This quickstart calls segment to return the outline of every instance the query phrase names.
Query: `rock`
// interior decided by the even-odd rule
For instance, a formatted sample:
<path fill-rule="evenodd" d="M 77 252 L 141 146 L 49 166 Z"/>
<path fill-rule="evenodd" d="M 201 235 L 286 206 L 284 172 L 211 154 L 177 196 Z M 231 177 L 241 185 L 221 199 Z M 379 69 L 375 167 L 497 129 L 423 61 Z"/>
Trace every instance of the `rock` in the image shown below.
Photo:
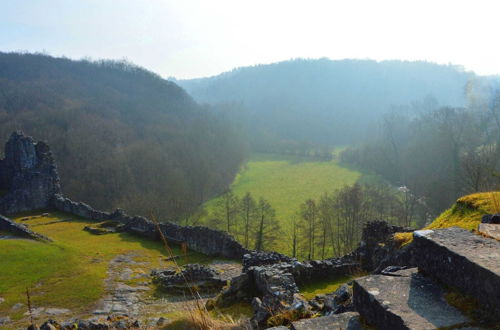
<path fill-rule="evenodd" d="M 492 315 L 496 315 L 500 322 L 500 297 L 498 289 L 500 285 L 500 242 L 494 239 L 484 237 L 457 227 L 424 231 L 415 231 L 414 236 L 414 243 L 418 251 L 417 262 L 419 269 L 439 281 L 457 289 L 463 293 L 476 299 L 490 309 Z"/>
<path fill-rule="evenodd" d="M 238 276 L 231 279 L 228 286 L 225 289 L 224 288 L 216 299 L 216 305 L 219 307 L 226 307 L 234 303 L 242 301 L 250 301 L 253 297 L 257 296 L 257 294 L 253 279 L 250 278 L 249 274 L 243 273 Z"/>
<path fill-rule="evenodd" d="M 369 325 L 382 329 L 430 329 L 452 327 L 471 321 L 456 309 L 445 302 L 443 289 L 430 279 L 420 275 L 414 267 L 406 276 L 396 276 L 374 275 L 367 276 L 354 280 L 353 293 L 353 299 L 356 309 Z"/>
<path fill-rule="evenodd" d="M 3 297 L 0 297 L 0 304 L 2 304 L 5 300 Z"/>
<path fill-rule="evenodd" d="M 169 319 L 168 319 L 164 317 L 160 317 L 156 322 L 156 326 L 161 326 L 159 327 L 167 325 L 169 323 Z"/>
<path fill-rule="evenodd" d="M 343 313 L 355 310 L 352 301 L 352 288 L 346 284 L 342 284 L 335 292 L 326 295 L 324 299 L 323 308 L 321 312 L 325 315 L 327 315 Z"/>
<path fill-rule="evenodd" d="M 11 320 L 9 316 L 5 316 L 7 317 L 0 317 L 0 325 L 4 325 L 8 324 Z"/>
<path fill-rule="evenodd" d="M 49 319 L 40 326 L 40 330 L 57 330 L 61 328 L 61 326 L 57 321 L 50 319 Z"/>
<path fill-rule="evenodd" d="M 311 314 L 311 308 L 306 300 L 299 294 L 299 290 L 293 276 L 289 271 L 292 265 L 286 264 L 278 264 L 267 266 L 250 267 L 248 271 L 249 277 L 252 278 L 257 292 L 262 299 L 256 298 L 251 302 L 255 312 L 250 322 L 256 326 L 262 327 L 266 325 L 268 319 L 271 315 L 275 318 L 281 314 L 291 312 L 306 316 Z M 281 324 L 277 322 L 273 324 Z"/>
<path fill-rule="evenodd" d="M 6 214 L 10 214 L 39 209 L 49 208 L 55 195 L 61 192 L 57 170 L 56 166 L 49 148 L 44 142 L 36 142 L 30 137 L 25 136 L 22 132 L 13 132 L 5 146 L 5 158 L 0 161 L 0 190 L 4 190 L 8 192 L 0 200 L 0 213 Z"/>
<path fill-rule="evenodd" d="M 500 224 L 500 213 L 495 213 L 497 214 L 488 214 L 483 216 L 482 219 L 482 223 L 489 224 Z"/>
<path fill-rule="evenodd" d="M 14 310 L 12 311 L 18 310 L 24 307 L 24 304 L 20 303 L 18 303 L 14 304 L 11 308 L 11 310 Z"/>
<path fill-rule="evenodd" d="M 9 232 L 17 236 L 32 239 L 44 241 L 52 241 L 47 237 L 35 232 L 28 228 L 28 226 L 24 224 L 20 224 L 4 216 L 0 215 L 0 230 Z"/>
<path fill-rule="evenodd" d="M 86 226 L 82 229 L 84 230 L 91 233 L 91 234 L 98 235 L 102 235 L 111 233 L 115 233 L 116 231 L 106 228 L 102 228 L 91 226 Z"/>
<path fill-rule="evenodd" d="M 292 323 L 291 329 L 296 330 L 361 330 L 362 328 L 359 316 L 359 314 L 355 312 L 347 312 L 341 314 L 307 319 L 296 321 Z"/>
<path fill-rule="evenodd" d="M 371 221 L 366 224 L 363 229 L 360 245 L 352 254 L 353 258 L 360 261 L 361 266 L 365 271 L 379 273 L 385 268 L 389 266 L 399 266 L 416 267 L 413 245 L 410 244 L 402 248 L 394 241 L 394 234 L 398 232 L 409 232 L 413 229 L 390 225 L 384 221 Z"/>
<path fill-rule="evenodd" d="M 47 315 L 57 315 L 69 313 L 70 311 L 69 309 L 59 308 L 48 308 L 44 310 Z"/>
<path fill-rule="evenodd" d="M 182 271 L 179 273 L 172 274 L 171 270 L 159 271 L 153 271 L 153 282 L 155 283 L 164 289 L 170 291 L 185 291 L 192 287 L 196 286 L 199 291 L 218 291 L 227 284 L 227 281 L 223 280 L 218 272 L 208 266 L 196 264 L 189 264 L 184 266 Z"/>
<path fill-rule="evenodd" d="M 289 263 L 297 260 L 276 252 L 250 251 L 252 252 L 243 255 L 243 271 L 247 270 L 253 266 L 259 266 L 276 264 L 284 262 Z"/>
<path fill-rule="evenodd" d="M 33 317 L 37 317 L 43 313 L 45 309 L 46 308 L 41 307 L 31 308 L 31 314 L 29 310 L 24 313 L 25 316 L 29 316 L 32 315 Z"/>
<path fill-rule="evenodd" d="M 500 224 L 499 224 L 480 223 L 478 227 L 478 232 L 479 232 L 487 237 L 493 238 L 499 240 L 500 240 Z"/>

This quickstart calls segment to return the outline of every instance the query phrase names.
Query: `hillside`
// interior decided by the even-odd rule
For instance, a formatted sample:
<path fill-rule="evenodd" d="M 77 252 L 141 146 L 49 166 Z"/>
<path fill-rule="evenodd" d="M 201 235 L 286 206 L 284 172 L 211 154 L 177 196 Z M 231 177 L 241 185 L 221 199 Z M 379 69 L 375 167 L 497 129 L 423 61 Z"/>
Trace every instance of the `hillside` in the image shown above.
<path fill-rule="evenodd" d="M 392 106 L 407 106 L 418 101 L 431 108 L 437 105 L 461 106 L 465 104 L 465 84 L 473 75 L 457 67 L 440 65 L 426 62 L 385 61 L 379 62 L 368 60 L 345 60 L 333 61 L 328 59 L 310 60 L 299 59 L 266 65 L 239 68 L 213 77 L 178 81 L 197 101 L 213 104 L 222 103 L 232 103 L 241 109 L 236 110 L 247 124 L 255 147 L 259 150 L 290 148 L 290 142 L 326 145 L 351 143 L 359 140 L 364 136 L 363 132 L 382 114 L 390 110 Z M 399 107 L 398 111 L 408 111 Z"/>
<path fill-rule="evenodd" d="M 33 54 L 0 53 L 0 145 L 13 130 L 21 130 L 54 146 L 53 150 L 62 180 L 64 194 L 103 209 L 122 207 L 134 213 L 148 215 L 155 214 L 164 218 L 175 219 L 186 215 L 205 200 L 218 193 L 231 182 L 243 159 L 244 149 L 240 140 L 222 119 L 198 105 L 182 88 L 150 72 L 126 62 L 106 61 L 78 61 Z"/>

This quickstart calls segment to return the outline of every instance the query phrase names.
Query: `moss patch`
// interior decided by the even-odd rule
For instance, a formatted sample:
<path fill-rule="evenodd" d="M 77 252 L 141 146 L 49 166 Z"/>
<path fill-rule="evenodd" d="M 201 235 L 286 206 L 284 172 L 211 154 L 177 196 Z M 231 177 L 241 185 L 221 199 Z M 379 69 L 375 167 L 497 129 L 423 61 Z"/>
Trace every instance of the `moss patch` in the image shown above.
<path fill-rule="evenodd" d="M 454 205 L 449 209 L 445 211 L 430 224 L 423 229 L 434 229 L 447 228 L 457 226 L 469 230 L 475 230 L 481 222 L 482 216 L 486 214 L 498 212 L 498 208 L 497 204 L 500 199 L 500 192 L 488 192 L 484 193 L 478 193 L 464 196 L 458 199 Z M 396 233 L 393 238 L 403 246 L 409 243 L 413 240 L 413 233 Z"/>
<path fill-rule="evenodd" d="M 341 285 L 350 281 L 354 278 L 359 276 L 352 276 L 346 275 L 344 276 L 340 276 L 332 279 L 313 281 L 310 283 L 300 286 L 300 293 L 308 300 L 313 299 L 316 295 L 320 294 L 324 294 L 331 293 L 337 290 Z"/>

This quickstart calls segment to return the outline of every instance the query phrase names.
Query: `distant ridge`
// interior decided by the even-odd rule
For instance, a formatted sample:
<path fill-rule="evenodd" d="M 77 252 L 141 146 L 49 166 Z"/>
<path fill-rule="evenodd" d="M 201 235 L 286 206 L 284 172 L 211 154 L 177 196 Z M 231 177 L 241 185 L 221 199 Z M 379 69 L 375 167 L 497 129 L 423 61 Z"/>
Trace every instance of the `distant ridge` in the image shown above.
<path fill-rule="evenodd" d="M 258 139 L 264 137 L 266 142 L 282 143 L 286 141 L 326 145 L 351 143 L 358 140 L 363 131 L 369 128 L 380 116 L 395 106 L 407 106 L 417 102 L 423 103 L 430 107 L 438 105 L 460 107 L 465 105 L 465 86 L 470 78 L 476 77 L 474 73 L 464 71 L 461 67 L 424 62 L 355 60 L 331 60 L 324 58 L 316 60 L 299 59 L 270 64 L 239 68 L 213 77 L 175 81 L 186 89 L 198 102 L 214 104 L 223 103 L 235 103 L 245 111 L 245 120 L 253 133 L 254 144 L 261 148 L 265 143 Z"/>

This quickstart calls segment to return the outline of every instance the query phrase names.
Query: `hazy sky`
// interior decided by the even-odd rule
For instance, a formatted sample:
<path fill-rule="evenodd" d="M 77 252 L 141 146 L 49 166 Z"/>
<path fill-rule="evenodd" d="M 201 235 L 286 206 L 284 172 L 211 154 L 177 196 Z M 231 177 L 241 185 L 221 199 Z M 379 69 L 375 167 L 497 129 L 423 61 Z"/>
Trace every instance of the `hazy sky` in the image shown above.
<path fill-rule="evenodd" d="M 404 0 L 386 1 L 379 0 L 357 1 L 349 0 L 337 1 L 249 0 L 245 1 L 233 0 L 0 0 L 0 51 L 42 51 L 55 56 L 65 56 L 78 59 L 83 57 L 125 59 L 151 70 L 165 77 L 187 78 L 212 75 L 240 66 L 274 62 L 299 57 L 312 58 L 327 57 L 333 59 L 352 58 L 426 60 L 435 62 L 460 64 L 480 74 L 500 74 L 500 1 L 419 0 L 409 1 Z"/>

